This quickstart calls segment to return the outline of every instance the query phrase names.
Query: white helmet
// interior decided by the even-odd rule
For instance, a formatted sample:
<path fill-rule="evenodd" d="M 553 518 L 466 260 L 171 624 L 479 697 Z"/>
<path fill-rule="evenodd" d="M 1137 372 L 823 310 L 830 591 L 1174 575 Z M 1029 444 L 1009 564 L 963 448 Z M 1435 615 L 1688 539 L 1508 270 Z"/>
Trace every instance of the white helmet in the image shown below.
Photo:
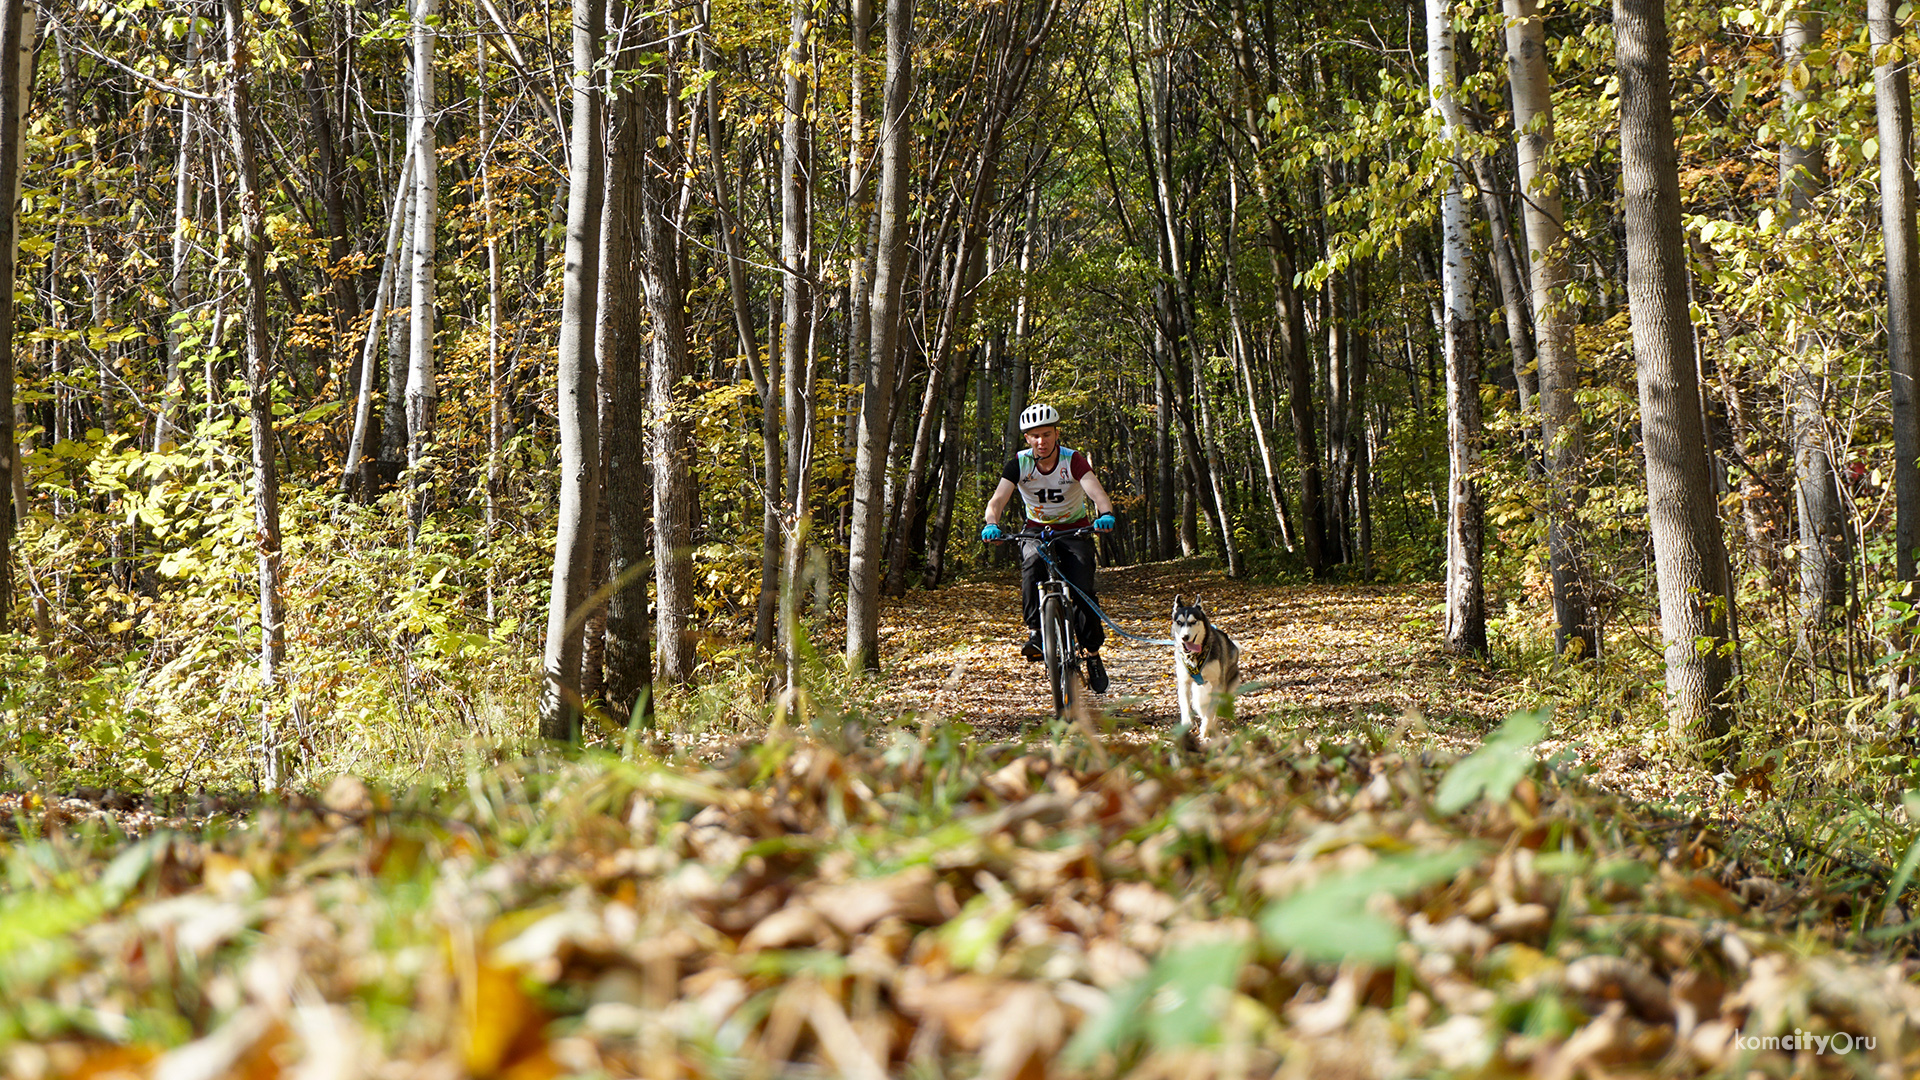
<path fill-rule="evenodd" d="M 1019 421 L 1022 433 L 1041 427 L 1059 425 L 1061 417 L 1057 410 L 1049 404 L 1036 404 L 1028 407 L 1020 414 Z"/>

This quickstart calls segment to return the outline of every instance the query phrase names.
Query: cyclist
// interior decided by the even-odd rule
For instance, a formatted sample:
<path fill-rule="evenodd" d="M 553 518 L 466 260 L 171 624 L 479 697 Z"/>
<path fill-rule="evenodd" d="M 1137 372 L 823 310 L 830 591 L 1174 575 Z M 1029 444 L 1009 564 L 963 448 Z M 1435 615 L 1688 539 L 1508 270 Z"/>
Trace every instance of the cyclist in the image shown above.
<path fill-rule="evenodd" d="M 999 521 L 1016 491 L 1024 503 L 1028 528 L 1071 529 L 1090 525 L 1098 532 L 1109 532 L 1116 526 L 1112 501 L 1093 472 L 1085 455 L 1059 444 L 1060 413 L 1049 404 L 1033 404 L 1020 413 L 1019 422 L 1028 448 L 1007 462 L 997 487 L 985 509 L 981 540 L 991 543 L 1017 538 L 1001 529 Z M 1088 605 L 1095 599 L 1095 550 L 1092 538 L 1085 534 L 1057 539 L 1051 549 L 1063 575 L 1074 587 L 1074 631 L 1076 640 L 1087 650 L 1087 687 L 1098 694 L 1106 692 L 1109 680 L 1098 651 L 1105 638 L 1104 626 Z M 1021 652 L 1030 662 L 1042 659 L 1039 625 L 1039 585 L 1047 573 L 1039 542 L 1023 539 L 1022 588 L 1024 618 L 1030 632 Z"/>

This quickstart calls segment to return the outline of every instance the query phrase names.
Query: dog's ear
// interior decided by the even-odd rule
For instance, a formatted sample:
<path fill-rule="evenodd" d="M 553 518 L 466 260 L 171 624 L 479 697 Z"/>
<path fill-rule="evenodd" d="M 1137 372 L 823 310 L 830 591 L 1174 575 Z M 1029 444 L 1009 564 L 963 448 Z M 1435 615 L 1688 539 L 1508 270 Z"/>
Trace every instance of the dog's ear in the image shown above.
<path fill-rule="evenodd" d="M 1175 594 L 1173 597 L 1173 609 L 1176 611 L 1184 605 L 1180 594 Z"/>

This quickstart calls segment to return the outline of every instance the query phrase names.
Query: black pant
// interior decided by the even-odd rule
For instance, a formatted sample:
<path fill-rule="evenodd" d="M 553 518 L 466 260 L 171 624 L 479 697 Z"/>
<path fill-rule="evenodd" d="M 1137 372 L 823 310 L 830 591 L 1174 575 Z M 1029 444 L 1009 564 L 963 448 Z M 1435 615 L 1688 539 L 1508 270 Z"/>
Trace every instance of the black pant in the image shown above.
<path fill-rule="evenodd" d="M 1097 599 L 1095 588 L 1096 553 L 1093 537 L 1085 534 L 1055 539 L 1049 549 L 1064 578 L 1075 587 L 1068 590 L 1074 601 L 1074 635 L 1079 644 L 1089 651 L 1097 651 L 1105 641 L 1106 633 L 1104 623 L 1088 606 L 1087 601 Z M 1047 578 L 1047 566 L 1038 541 L 1022 540 L 1023 560 L 1022 564 L 1023 610 L 1026 625 L 1032 630 L 1039 630 L 1040 583 Z"/>

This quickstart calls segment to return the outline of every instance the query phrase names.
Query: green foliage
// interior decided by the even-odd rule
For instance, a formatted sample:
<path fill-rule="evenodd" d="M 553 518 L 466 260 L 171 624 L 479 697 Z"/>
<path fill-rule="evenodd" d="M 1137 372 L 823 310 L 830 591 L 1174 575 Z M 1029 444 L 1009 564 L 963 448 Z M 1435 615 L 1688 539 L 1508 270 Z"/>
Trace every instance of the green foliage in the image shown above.
<path fill-rule="evenodd" d="M 1335 962 L 1351 958 L 1381 964 L 1392 964 L 1404 935 L 1391 921 L 1367 909 L 1370 899 L 1377 896 L 1402 897 L 1452 877 L 1483 854 L 1477 847 L 1467 845 L 1437 852 L 1390 855 L 1363 869 L 1318 881 L 1294 895 L 1271 905 L 1261 917 L 1261 926 L 1268 939 L 1282 949 L 1296 951 L 1311 959 Z"/>
<path fill-rule="evenodd" d="M 1485 741 L 1482 746 L 1450 769 L 1434 795 L 1434 807 L 1442 814 L 1455 814 L 1482 797 L 1493 803 L 1504 801 L 1517 783 L 1531 771 L 1535 762 L 1533 748 L 1545 735 L 1550 710 L 1512 713 Z"/>
<path fill-rule="evenodd" d="M 1079 1029 L 1065 1051 L 1065 1061 L 1082 1068 L 1104 1055 L 1121 1055 L 1140 1043 L 1153 1051 L 1172 1050 L 1201 1044 L 1217 1036 L 1219 1025 L 1232 1001 L 1241 970 L 1252 950 L 1248 943 L 1228 938 L 1193 941 L 1162 953 L 1147 974 L 1119 989 L 1110 999 L 1107 1010 Z"/>

